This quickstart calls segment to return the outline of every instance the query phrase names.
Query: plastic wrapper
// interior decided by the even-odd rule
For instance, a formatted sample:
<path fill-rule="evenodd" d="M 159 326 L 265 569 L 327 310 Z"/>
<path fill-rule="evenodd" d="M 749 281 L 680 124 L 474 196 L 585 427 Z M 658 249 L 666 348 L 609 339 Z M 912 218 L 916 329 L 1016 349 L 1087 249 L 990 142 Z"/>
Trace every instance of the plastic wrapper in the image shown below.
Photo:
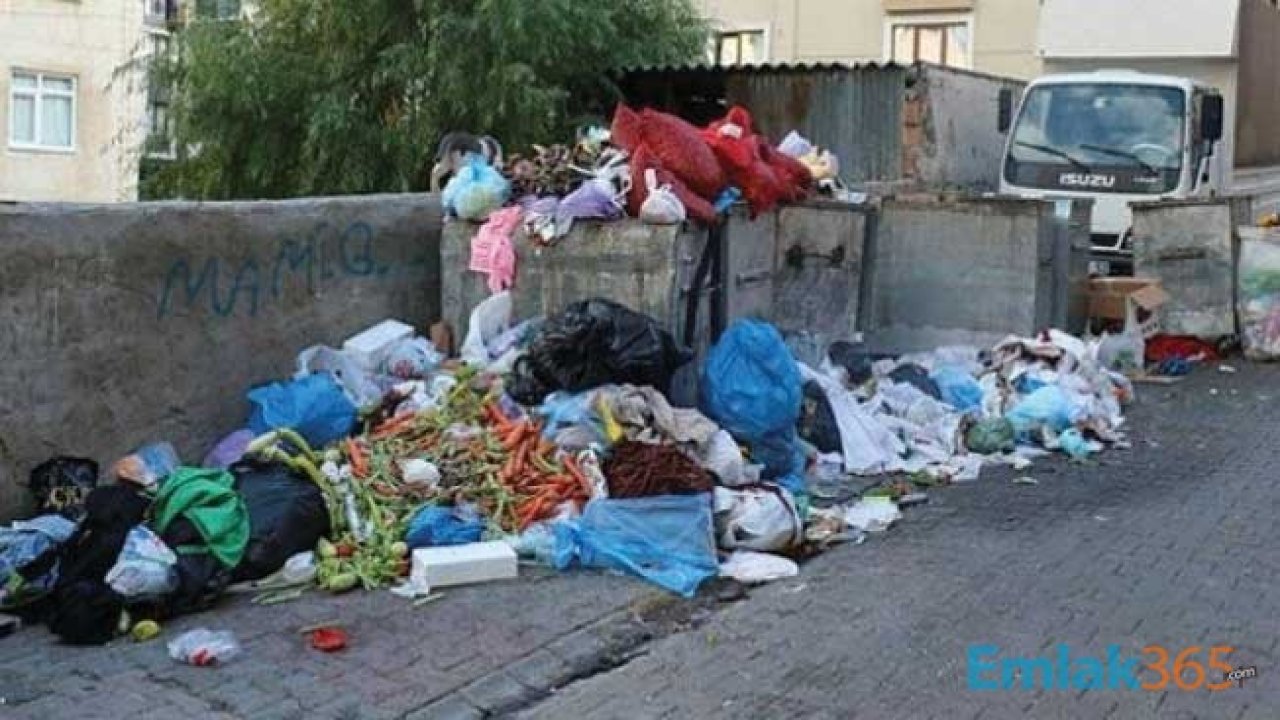
<path fill-rule="evenodd" d="M 132 601 L 163 596 L 176 589 L 179 581 L 176 570 L 177 556 L 156 534 L 142 525 L 130 530 L 117 562 L 108 572 L 105 579 L 108 585 L 126 599 Z"/>
<path fill-rule="evenodd" d="M 438 368 L 445 358 L 430 341 L 422 337 L 414 337 L 397 342 L 387 352 L 384 367 L 384 373 L 402 380 L 421 379 L 425 378 Z"/>
<path fill-rule="evenodd" d="M 199 667 L 205 667 L 225 664 L 242 652 L 239 643 L 230 631 L 214 631 L 201 627 L 184 633 L 168 643 L 168 650 L 171 658 L 180 662 Z"/>

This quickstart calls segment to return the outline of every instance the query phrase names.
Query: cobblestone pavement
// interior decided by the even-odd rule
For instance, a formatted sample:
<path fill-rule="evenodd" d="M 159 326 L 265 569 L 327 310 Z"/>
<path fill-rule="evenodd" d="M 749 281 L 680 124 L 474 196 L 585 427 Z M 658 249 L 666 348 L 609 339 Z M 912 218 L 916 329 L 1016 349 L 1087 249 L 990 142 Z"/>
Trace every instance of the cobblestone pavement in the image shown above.
<path fill-rule="evenodd" d="M 0 718 L 120 717 L 387 718 L 471 717 L 516 714 L 532 718 L 1019 718 L 1280 718 L 1280 602 L 1270 593 L 1280 572 L 1277 532 L 1280 490 L 1274 469 L 1280 460 L 1280 368 L 1246 368 L 1236 376 L 1204 371 L 1172 388 L 1140 386 L 1141 402 L 1131 413 L 1133 450 L 1110 452 L 1089 466 L 1044 459 L 1028 471 L 1040 485 L 1013 485 L 1011 472 L 989 471 L 976 483 L 934 490 L 928 505 L 910 511 L 899 527 L 860 546 L 840 547 L 806 564 L 800 578 L 755 590 L 743 601 L 719 605 L 714 589 L 695 602 L 676 601 L 630 579 L 582 573 L 559 575 L 530 570 L 520 581 L 448 591 L 438 600 L 418 608 L 385 593 L 320 596 L 266 608 L 235 599 L 227 607 L 169 624 L 165 637 L 195 626 L 233 629 L 245 647 L 243 657 L 219 669 L 192 669 L 170 661 L 161 642 L 83 649 L 58 646 L 38 627 L 0 641 Z M 1049 657 L 1065 642 L 1074 656 L 1104 656 L 1110 643 L 1135 654 L 1144 646 L 1232 645 L 1234 664 L 1257 666 L 1258 678 L 1227 692 L 967 690 L 965 652 L 971 644 L 998 645 L 1001 657 Z M 307 649 L 299 627 L 340 620 L 353 636 L 352 648 L 325 656 Z"/>

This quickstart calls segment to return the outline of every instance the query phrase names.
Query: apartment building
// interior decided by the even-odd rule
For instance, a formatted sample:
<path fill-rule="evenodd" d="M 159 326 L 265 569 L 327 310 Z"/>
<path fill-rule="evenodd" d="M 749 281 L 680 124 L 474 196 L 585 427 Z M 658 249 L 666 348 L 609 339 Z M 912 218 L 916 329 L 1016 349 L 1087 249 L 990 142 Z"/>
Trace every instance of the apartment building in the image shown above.
<path fill-rule="evenodd" d="M 1036 43 L 1040 4 L 1038 0 L 697 0 L 701 10 L 718 32 L 711 53 L 720 64 L 845 62 L 924 61 L 1011 77 L 1032 78 L 1042 71 Z"/>
<path fill-rule="evenodd" d="M 150 59 L 168 53 L 174 27 L 192 16 L 226 19 L 241 15 L 241 0 L 0 0 L 0 132 L 0 201 L 115 202 L 137 200 L 139 171 L 145 161 L 163 158 L 172 153 L 169 125 L 169 93 L 149 80 Z"/>

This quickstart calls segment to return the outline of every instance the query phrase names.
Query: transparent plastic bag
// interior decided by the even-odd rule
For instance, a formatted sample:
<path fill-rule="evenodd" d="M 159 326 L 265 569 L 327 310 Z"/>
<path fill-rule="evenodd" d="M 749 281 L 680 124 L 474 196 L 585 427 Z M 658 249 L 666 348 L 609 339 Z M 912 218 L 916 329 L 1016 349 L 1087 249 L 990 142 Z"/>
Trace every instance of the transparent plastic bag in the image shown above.
<path fill-rule="evenodd" d="M 316 373 L 326 373 L 340 386 L 351 401 L 359 408 L 363 408 L 378 404 L 382 400 L 383 392 L 379 385 L 373 381 L 358 362 L 343 351 L 324 346 L 313 346 L 301 352 L 297 357 L 295 379 L 300 379 Z"/>
<path fill-rule="evenodd" d="M 118 479 L 127 481 L 149 489 L 155 488 L 160 482 L 182 464 L 174 447 L 169 442 L 158 442 L 142 446 L 134 452 L 118 460 L 113 467 L 112 473 Z"/>
<path fill-rule="evenodd" d="M 201 627 L 182 634 L 168 644 L 169 655 L 175 660 L 195 666 L 204 667 L 225 664 L 240 653 L 241 647 L 230 631 L 214 631 Z"/>
<path fill-rule="evenodd" d="M 388 350 L 384 365 L 384 374 L 403 380 L 427 378 L 445 359 L 428 339 L 421 337 L 412 337 L 397 342 Z"/>
<path fill-rule="evenodd" d="M 803 541 L 803 525 L 794 501 L 789 493 L 782 488 L 767 486 L 756 486 L 736 489 L 718 488 L 714 490 L 716 530 L 720 547 L 728 549 L 744 549 L 762 551 L 783 551 Z"/>
<path fill-rule="evenodd" d="M 702 582 L 719 572 L 713 533 L 712 506 L 708 494 L 691 495 L 673 495 L 628 499 L 596 499 L 587 504 L 580 519 L 555 524 L 555 567 L 564 570 L 579 562 L 584 567 L 616 570 L 638 576 L 685 597 L 692 597 Z"/>

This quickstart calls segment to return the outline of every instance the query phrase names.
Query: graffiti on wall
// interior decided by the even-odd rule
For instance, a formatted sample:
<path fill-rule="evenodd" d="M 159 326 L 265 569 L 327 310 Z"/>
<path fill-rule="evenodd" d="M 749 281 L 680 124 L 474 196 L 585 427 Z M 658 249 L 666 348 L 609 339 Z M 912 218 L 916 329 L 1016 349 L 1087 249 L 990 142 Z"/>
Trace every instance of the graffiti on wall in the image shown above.
<path fill-rule="evenodd" d="M 183 312 L 206 311 L 219 318 L 238 314 L 252 317 L 269 304 L 278 302 L 290 288 L 303 288 L 310 296 L 326 284 L 340 279 L 375 280 L 386 277 L 393 269 L 386 259 L 377 257 L 374 228 L 366 222 L 356 220 L 344 228 L 325 222 L 318 223 L 304 236 L 281 236 L 262 254 L 250 252 L 233 259 L 213 256 L 202 258 L 182 257 L 174 260 L 162 279 L 157 299 L 157 311 L 159 320 Z"/>

